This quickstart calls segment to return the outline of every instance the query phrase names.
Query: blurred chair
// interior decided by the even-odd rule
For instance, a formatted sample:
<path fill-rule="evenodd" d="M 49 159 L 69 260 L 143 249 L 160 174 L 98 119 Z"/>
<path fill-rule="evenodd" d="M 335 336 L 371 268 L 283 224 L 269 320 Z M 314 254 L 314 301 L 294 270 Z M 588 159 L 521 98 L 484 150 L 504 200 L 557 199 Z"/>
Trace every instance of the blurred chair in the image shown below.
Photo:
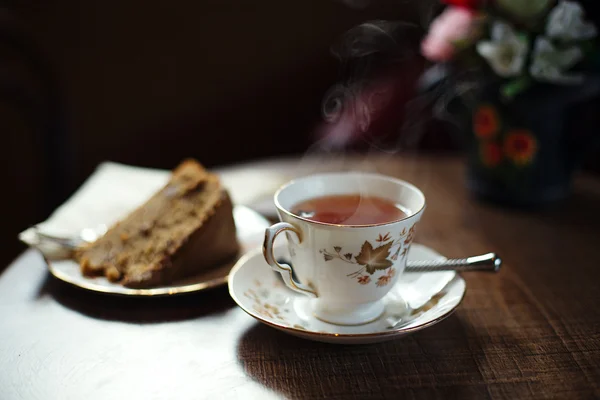
<path fill-rule="evenodd" d="M 66 128 L 66 117 L 62 97 L 56 77 L 43 52 L 19 19 L 6 8 L 0 11 L 0 52 L 2 59 L 0 66 L 0 116 L 3 133 L 4 154 L 0 162 L 6 194 L 0 198 L 0 207 L 3 211 L 2 224 L 0 231 L 0 265 L 4 265 L 6 260 L 15 254 L 13 249 L 17 248 L 16 233 L 46 216 L 60 203 L 67 193 L 73 168 L 72 161 L 71 145 Z"/>
<path fill-rule="evenodd" d="M 298 2 L 221 0 L 159 2 L 134 0 L 115 2 L 60 0 L 44 1 L 11 2 L 0 19 L 2 62 L 0 66 L 0 84 L 3 96 L 1 128 L 7 133 L 8 155 L 2 159 L 2 174 L 13 193 L 0 201 L 0 206 L 9 211 L 0 232 L 4 254 L 14 255 L 18 251 L 16 233 L 42 219 L 84 181 L 100 162 L 108 160 L 151 167 L 172 168 L 184 157 L 195 157 L 210 167 L 258 158 L 304 152 L 316 138 L 312 132 L 321 119 L 321 104 L 326 92 L 339 78 L 340 63 L 330 54 L 330 47 L 343 32 L 364 21 L 379 18 L 400 19 L 419 23 L 421 2 L 400 3 L 394 0 L 374 2 L 367 8 L 352 8 L 338 0 L 307 0 Z"/>

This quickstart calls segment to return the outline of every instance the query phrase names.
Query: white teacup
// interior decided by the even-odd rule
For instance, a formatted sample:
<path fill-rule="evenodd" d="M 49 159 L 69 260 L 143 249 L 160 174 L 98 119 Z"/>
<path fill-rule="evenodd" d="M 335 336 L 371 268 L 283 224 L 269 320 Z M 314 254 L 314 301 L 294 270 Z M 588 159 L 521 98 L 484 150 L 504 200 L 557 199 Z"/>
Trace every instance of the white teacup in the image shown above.
<path fill-rule="evenodd" d="M 425 197 L 419 189 L 409 183 L 386 176 L 364 173 L 343 172 L 308 176 L 289 182 L 276 192 L 274 200 L 281 222 L 275 224 L 266 230 L 263 252 L 266 260 L 274 270 L 280 272 L 286 285 L 293 290 L 313 297 L 313 312 L 316 317 L 327 322 L 342 325 L 359 325 L 375 320 L 384 313 L 383 298 L 395 284 L 405 269 L 408 251 L 415 234 L 415 228 L 425 209 Z M 383 198 L 399 205 L 408 216 L 400 220 L 382 224 L 364 225 L 338 225 L 312 221 L 292 213 L 292 208 L 300 202 L 318 197 L 345 194 L 358 194 Z M 293 279 L 291 266 L 277 263 L 273 253 L 275 238 L 282 232 L 286 232 L 294 274 L 299 281 Z"/>

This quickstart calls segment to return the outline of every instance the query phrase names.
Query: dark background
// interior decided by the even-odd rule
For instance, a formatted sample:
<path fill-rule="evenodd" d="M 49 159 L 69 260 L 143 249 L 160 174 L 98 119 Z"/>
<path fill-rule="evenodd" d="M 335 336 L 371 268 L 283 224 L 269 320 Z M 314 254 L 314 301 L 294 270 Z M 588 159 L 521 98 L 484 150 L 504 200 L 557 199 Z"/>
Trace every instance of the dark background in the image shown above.
<path fill-rule="evenodd" d="M 269 156 L 304 153 L 316 139 L 314 130 L 321 122 L 321 104 L 326 92 L 344 77 L 344 68 L 329 50 L 342 34 L 357 24 L 374 19 L 403 20 L 414 24 L 403 43 L 414 54 L 437 1 L 374 1 L 366 8 L 354 8 L 335 0 L 216 0 L 184 1 L 126 0 L 120 1 L 34 0 L 5 2 L 0 9 L 0 122 L 3 154 L 0 167 L 6 193 L 1 197 L 0 265 L 4 265 L 23 248 L 15 239 L 19 231 L 47 217 L 51 210 L 70 195 L 101 162 L 107 160 L 152 167 L 172 168 L 184 157 L 194 157 L 211 167 Z M 460 147 L 451 128 L 444 124 L 431 122 L 417 150 L 423 152 L 458 151 Z M 395 109 L 411 97 L 413 84 L 424 64 L 421 58 L 413 56 L 396 65 L 401 93 Z M 385 129 L 395 130 L 403 115 L 399 110 L 395 123 Z M 588 169 L 597 165 L 597 154 L 588 159 Z"/>

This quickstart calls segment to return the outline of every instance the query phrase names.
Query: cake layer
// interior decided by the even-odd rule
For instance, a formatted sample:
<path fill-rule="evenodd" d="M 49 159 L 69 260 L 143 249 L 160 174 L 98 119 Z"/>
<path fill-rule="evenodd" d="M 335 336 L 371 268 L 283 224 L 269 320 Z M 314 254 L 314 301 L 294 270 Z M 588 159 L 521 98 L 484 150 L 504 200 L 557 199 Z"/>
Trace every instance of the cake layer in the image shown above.
<path fill-rule="evenodd" d="M 228 261 L 236 256 L 239 250 L 233 213 L 233 206 L 229 196 L 216 175 L 209 173 L 197 162 L 188 159 L 175 169 L 169 182 L 143 205 L 114 226 L 100 239 L 80 251 L 77 255 L 83 274 L 89 276 L 105 275 L 109 280 L 131 287 L 149 287 L 166 284 Z"/>

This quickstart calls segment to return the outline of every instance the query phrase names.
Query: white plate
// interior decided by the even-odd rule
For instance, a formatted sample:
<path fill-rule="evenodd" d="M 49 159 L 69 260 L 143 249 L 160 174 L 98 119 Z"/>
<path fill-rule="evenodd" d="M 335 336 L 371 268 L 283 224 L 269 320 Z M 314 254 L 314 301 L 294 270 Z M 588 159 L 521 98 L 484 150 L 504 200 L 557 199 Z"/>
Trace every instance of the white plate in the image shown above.
<path fill-rule="evenodd" d="M 226 284 L 228 275 L 238 258 L 229 263 L 200 273 L 196 275 L 174 283 L 170 285 L 145 289 L 137 289 L 125 287 L 117 283 L 111 282 L 104 277 L 83 277 L 78 263 L 71 259 L 57 260 L 46 260 L 50 271 L 55 277 L 63 281 L 87 290 L 109 294 L 133 296 L 164 296 L 195 292 Z M 261 245 L 264 238 L 265 229 L 271 225 L 266 219 L 254 211 L 244 206 L 234 206 L 234 217 L 237 230 L 237 236 L 241 247 L 240 256 Z"/>
<path fill-rule="evenodd" d="M 346 344 L 358 344 L 380 342 L 393 339 L 431 326 L 439 322 L 451 314 L 461 302 L 466 291 L 465 281 L 454 272 L 405 273 L 384 299 L 386 310 L 383 316 L 374 322 L 359 326 L 342 326 L 326 323 L 313 317 L 311 310 L 312 299 L 292 291 L 285 286 L 276 272 L 272 271 L 259 249 L 248 254 L 238 261 L 229 277 L 229 291 L 231 296 L 244 311 L 264 324 L 302 338 L 324 342 Z M 441 255 L 422 245 L 414 244 L 409 253 L 409 259 L 427 260 L 444 259 Z M 287 247 L 279 245 L 275 250 L 277 257 L 288 257 Z"/>

